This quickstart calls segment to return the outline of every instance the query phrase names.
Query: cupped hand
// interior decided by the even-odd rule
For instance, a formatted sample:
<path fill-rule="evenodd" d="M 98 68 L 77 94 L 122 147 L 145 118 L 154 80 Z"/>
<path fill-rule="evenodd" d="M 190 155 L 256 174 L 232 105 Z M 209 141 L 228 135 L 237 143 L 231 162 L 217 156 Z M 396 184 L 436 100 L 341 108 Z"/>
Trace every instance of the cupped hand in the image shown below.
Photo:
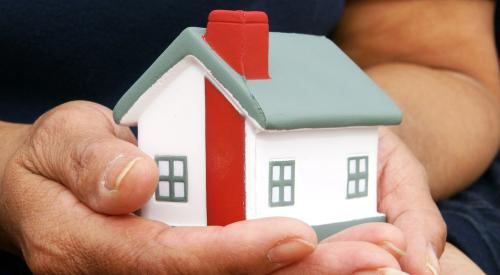
<path fill-rule="evenodd" d="M 425 170 L 411 152 L 398 137 L 387 128 L 381 127 L 379 131 L 378 184 L 379 188 L 378 199 L 378 211 L 387 214 L 387 222 L 401 229 L 406 239 L 406 254 L 400 258 L 400 263 L 404 271 L 414 274 L 425 274 L 434 275 L 439 273 L 438 257 L 442 254 L 446 239 L 446 225 L 437 207 L 432 198 L 428 184 Z"/>
<path fill-rule="evenodd" d="M 368 223 L 355 226 L 344 230 L 322 241 L 311 255 L 299 262 L 278 271 L 277 274 L 338 274 L 342 275 L 346 274 L 367 275 L 409 275 L 401 271 L 401 267 L 398 261 L 401 258 L 400 251 L 404 251 L 406 247 L 406 242 L 404 234 L 399 228 L 387 223 Z"/>
<path fill-rule="evenodd" d="M 359 262 L 352 269 L 347 267 L 356 247 L 360 248 L 368 246 L 370 251 L 378 250 L 369 240 L 364 242 L 345 240 L 337 245 L 323 244 L 317 249 L 316 236 L 310 227 L 297 220 L 285 218 L 271 218 L 239 222 L 223 227 L 170 227 L 162 223 L 151 221 L 129 214 L 145 203 L 154 191 L 158 176 L 156 164 L 134 146 L 135 139 L 127 128 L 119 127 L 114 124 L 109 110 L 99 105 L 87 102 L 72 102 L 60 106 L 46 113 L 14 141 L 11 146 L 16 146 L 3 170 L 0 193 L 0 217 L 1 233 L 22 253 L 31 269 L 36 273 L 55 273 L 60 274 L 83 273 L 137 273 L 200 274 L 245 273 L 263 274 L 286 270 L 296 273 L 313 268 L 323 271 L 340 270 L 348 273 L 373 267 L 400 267 L 390 254 Z M 326 261 L 329 255 L 337 255 L 334 261 Z M 390 238 L 393 242 L 403 245 L 399 239 Z M 350 252 L 341 254 L 343 249 Z"/>

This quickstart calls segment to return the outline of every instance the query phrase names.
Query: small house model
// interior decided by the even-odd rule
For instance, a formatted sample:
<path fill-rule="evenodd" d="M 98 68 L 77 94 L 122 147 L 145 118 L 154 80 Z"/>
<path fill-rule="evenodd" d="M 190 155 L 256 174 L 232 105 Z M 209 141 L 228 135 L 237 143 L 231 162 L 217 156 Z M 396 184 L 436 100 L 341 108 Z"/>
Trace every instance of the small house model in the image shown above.
<path fill-rule="evenodd" d="M 124 125 L 138 125 L 138 142 L 141 149 L 157 161 L 160 175 L 155 194 L 141 210 L 143 216 L 177 226 L 225 225 L 240 220 L 274 216 L 296 217 L 313 226 L 321 238 L 331 234 L 350 225 L 372 221 L 385 221 L 385 216 L 377 212 L 377 161 L 378 125 L 398 124 L 402 118 L 399 109 L 334 43 L 325 37 L 301 34 L 269 32 L 267 15 L 262 12 L 228 11 L 211 11 L 206 29 L 191 27 L 184 30 L 137 81 L 118 102 L 114 110 L 115 122 Z"/>

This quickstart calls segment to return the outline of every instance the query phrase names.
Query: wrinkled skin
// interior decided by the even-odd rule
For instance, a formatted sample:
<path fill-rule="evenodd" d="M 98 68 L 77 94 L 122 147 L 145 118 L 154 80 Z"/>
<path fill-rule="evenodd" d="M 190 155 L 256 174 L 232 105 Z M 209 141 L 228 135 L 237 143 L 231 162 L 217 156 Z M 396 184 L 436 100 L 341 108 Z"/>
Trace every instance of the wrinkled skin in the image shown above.
<path fill-rule="evenodd" d="M 135 147 L 135 139 L 129 130 L 113 123 L 110 110 L 97 104 L 86 102 L 71 102 L 55 108 L 42 116 L 32 125 L 19 128 L 15 139 L 9 141 L 10 152 L 3 171 L 0 193 L 0 206 L 1 242 L 15 252 L 22 253 L 30 268 L 36 273 L 49 274 L 53 273 L 64 274 L 80 273 L 89 274 L 111 273 L 196 274 L 245 273 L 262 274 L 274 272 L 288 274 L 310 273 L 351 274 L 357 271 L 372 271 L 386 267 L 418 274 L 431 274 L 426 264 L 430 263 L 437 268 L 437 258 L 428 253 L 430 249 L 440 256 L 443 248 L 446 230 L 442 219 L 429 193 L 424 169 L 395 135 L 386 129 L 381 129 L 379 156 L 379 211 L 386 213 L 389 223 L 376 223 L 357 226 L 337 234 L 318 244 L 313 230 L 302 222 L 287 218 L 270 218 L 239 222 L 223 227 L 213 226 L 201 228 L 172 227 L 135 216 L 131 213 L 145 203 L 154 191 L 158 173 L 155 162 Z M 404 257 L 388 246 L 388 243 L 406 252 Z M 132 160 L 133 165 L 125 174 L 121 173 Z M 110 184 L 119 187 L 110 190 L 105 186 Z"/>

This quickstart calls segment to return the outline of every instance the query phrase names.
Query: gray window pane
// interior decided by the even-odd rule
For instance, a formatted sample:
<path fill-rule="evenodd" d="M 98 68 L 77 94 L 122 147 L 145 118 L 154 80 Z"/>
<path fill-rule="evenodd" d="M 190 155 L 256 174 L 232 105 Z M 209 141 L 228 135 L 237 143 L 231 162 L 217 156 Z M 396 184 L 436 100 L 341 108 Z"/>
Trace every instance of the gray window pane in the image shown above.
<path fill-rule="evenodd" d="M 348 183 L 348 193 L 352 195 L 353 194 L 355 194 L 355 182 L 354 180 L 350 180 Z"/>
<path fill-rule="evenodd" d="M 273 166 L 272 169 L 272 180 L 275 181 L 279 181 L 280 179 L 280 166 Z"/>
<path fill-rule="evenodd" d="M 168 181 L 160 181 L 159 184 L 159 195 L 162 196 L 169 197 L 170 195 L 170 182 Z"/>
<path fill-rule="evenodd" d="M 272 188 L 271 200 L 274 204 L 275 203 L 279 202 L 279 186 L 278 188 L 277 186 Z"/>
<path fill-rule="evenodd" d="M 174 168 L 173 166 L 174 172 L 174 176 L 181 177 L 183 176 L 184 170 L 184 165 L 182 161 L 176 160 L 172 163 L 174 163 Z"/>
<path fill-rule="evenodd" d="M 163 160 L 158 162 L 159 170 L 161 176 L 168 176 L 170 175 L 169 166 L 169 161 L 163 161 Z"/>
<path fill-rule="evenodd" d="M 185 196 L 185 192 L 184 183 L 182 182 L 174 182 L 174 196 L 177 198 L 183 198 Z"/>
<path fill-rule="evenodd" d="M 284 189 L 284 201 L 287 202 L 291 202 L 292 194 L 292 187 L 290 186 L 285 186 Z"/>
<path fill-rule="evenodd" d="M 350 161 L 349 159 L 349 174 L 355 174 L 356 172 L 356 161 L 355 159 L 351 159 Z"/>
<path fill-rule="evenodd" d="M 366 192 L 366 184 L 367 184 L 365 179 L 360 179 L 359 182 L 359 192 L 362 193 Z"/>
<path fill-rule="evenodd" d="M 292 176 L 292 167 L 289 165 L 285 166 L 284 167 L 284 180 L 291 180 Z"/>
<path fill-rule="evenodd" d="M 367 159 L 363 158 L 359 160 L 359 172 L 362 173 L 366 172 L 366 160 Z"/>

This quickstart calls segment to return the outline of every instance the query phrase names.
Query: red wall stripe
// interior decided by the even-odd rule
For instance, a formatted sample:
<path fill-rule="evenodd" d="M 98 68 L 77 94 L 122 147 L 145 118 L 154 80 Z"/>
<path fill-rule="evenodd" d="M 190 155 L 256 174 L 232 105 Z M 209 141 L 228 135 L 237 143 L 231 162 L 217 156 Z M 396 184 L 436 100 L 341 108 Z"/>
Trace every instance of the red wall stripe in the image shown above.
<path fill-rule="evenodd" d="M 207 219 L 208 225 L 225 225 L 245 219 L 245 181 L 244 177 L 245 151 L 245 139 L 244 118 L 237 112 L 233 106 L 215 86 L 207 79 L 205 79 L 205 99 L 206 113 L 205 117 L 206 123 L 206 153 Z"/>

